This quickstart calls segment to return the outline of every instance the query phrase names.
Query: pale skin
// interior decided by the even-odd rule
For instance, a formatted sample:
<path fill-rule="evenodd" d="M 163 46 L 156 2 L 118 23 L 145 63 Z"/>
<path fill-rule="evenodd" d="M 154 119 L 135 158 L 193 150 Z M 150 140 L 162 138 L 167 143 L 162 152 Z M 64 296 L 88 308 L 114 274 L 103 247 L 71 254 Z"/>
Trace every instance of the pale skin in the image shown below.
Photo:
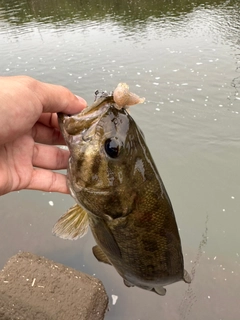
<path fill-rule="evenodd" d="M 52 170 L 66 169 L 68 164 L 69 152 L 53 145 L 65 145 L 64 140 L 59 130 L 57 116 L 56 112 L 62 112 L 68 114 L 72 114 L 80 112 L 86 105 L 86 101 L 70 92 L 67 88 L 60 86 L 41 82 L 26 76 L 16 76 L 12 77 L 0 77 L 0 195 L 19 190 L 26 189 L 41 190 L 47 192 L 52 192 L 69 193 L 65 175 Z"/>

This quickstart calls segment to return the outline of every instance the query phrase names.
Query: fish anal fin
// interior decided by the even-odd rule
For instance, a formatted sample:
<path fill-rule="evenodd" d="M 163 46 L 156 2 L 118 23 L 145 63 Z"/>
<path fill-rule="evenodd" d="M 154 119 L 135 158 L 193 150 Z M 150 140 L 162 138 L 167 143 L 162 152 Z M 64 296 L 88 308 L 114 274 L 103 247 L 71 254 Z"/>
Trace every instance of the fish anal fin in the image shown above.
<path fill-rule="evenodd" d="M 191 277 L 188 272 L 184 269 L 183 281 L 187 283 L 191 283 L 192 280 Z"/>
<path fill-rule="evenodd" d="M 105 254 L 100 247 L 96 245 L 96 247 L 95 245 L 92 249 L 92 251 L 96 259 L 101 262 L 111 265 L 111 263 Z"/>
<path fill-rule="evenodd" d="M 89 223 L 88 216 L 87 212 L 83 209 L 77 204 L 76 204 L 72 207 L 57 221 L 52 230 L 53 234 L 59 237 L 64 239 L 75 240 L 78 238 L 83 237 L 87 232 Z"/>
<path fill-rule="evenodd" d="M 164 296 L 166 293 L 166 289 L 162 286 L 157 286 L 155 287 L 151 290 L 159 295 Z"/>
<path fill-rule="evenodd" d="M 130 287 L 134 287 L 134 285 L 127 280 L 125 279 L 123 279 L 123 283 L 124 281 L 125 286 Z"/>

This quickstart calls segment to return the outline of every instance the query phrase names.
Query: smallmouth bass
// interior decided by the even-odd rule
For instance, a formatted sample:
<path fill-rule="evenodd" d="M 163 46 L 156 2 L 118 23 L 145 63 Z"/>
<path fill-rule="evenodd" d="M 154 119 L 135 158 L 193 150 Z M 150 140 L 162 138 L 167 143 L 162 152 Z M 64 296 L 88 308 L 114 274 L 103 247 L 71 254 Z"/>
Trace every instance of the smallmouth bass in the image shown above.
<path fill-rule="evenodd" d="M 152 291 L 160 295 L 165 295 L 166 290 L 163 286 L 182 280 L 187 283 L 191 283 L 191 278 L 184 268 L 184 264 L 180 238 L 172 206 L 166 190 L 147 146 L 142 132 L 128 112 L 126 107 L 137 103 L 141 103 L 145 100 L 130 92 L 127 84 L 119 84 L 112 94 L 103 93 L 91 106 L 86 108 L 80 114 L 70 116 L 62 114 L 58 115 L 60 128 L 70 152 L 69 164 L 67 176 L 69 189 L 77 204 L 68 210 L 58 221 L 52 230 L 54 234 L 65 239 L 76 239 L 83 236 L 87 231 L 89 224 L 97 245 L 93 249 L 93 253 L 98 260 L 114 266 L 127 287 L 135 286 Z"/>

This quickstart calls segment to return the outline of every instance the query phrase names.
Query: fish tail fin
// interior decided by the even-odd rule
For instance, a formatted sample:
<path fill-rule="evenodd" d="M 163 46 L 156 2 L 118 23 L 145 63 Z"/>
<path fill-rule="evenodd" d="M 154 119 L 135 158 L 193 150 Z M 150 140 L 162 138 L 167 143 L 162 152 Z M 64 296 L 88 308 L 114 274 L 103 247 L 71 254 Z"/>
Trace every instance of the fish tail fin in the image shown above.
<path fill-rule="evenodd" d="M 83 237 L 87 232 L 89 223 L 88 216 L 87 212 L 83 209 L 77 204 L 76 204 L 72 207 L 57 221 L 52 230 L 53 234 L 59 237 L 64 239 L 75 240 L 78 238 Z"/>

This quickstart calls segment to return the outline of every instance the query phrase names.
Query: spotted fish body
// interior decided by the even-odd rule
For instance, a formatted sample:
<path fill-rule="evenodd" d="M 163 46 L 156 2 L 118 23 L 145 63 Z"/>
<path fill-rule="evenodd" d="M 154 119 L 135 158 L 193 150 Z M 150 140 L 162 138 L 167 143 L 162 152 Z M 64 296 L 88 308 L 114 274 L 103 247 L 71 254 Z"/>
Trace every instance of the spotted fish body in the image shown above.
<path fill-rule="evenodd" d="M 86 231 L 83 226 L 88 221 L 98 246 L 93 248 L 93 252 L 97 259 L 114 266 L 123 279 L 126 286 L 135 286 L 164 295 L 165 291 L 164 286 L 182 280 L 190 283 L 190 278 L 184 268 L 181 242 L 172 206 L 169 198 L 141 131 L 125 108 L 117 108 L 112 94 L 98 99 L 94 104 L 75 116 L 67 116 L 59 113 L 59 121 L 60 127 L 71 154 L 69 162 L 68 175 L 68 186 L 77 203 L 72 213 L 66 213 L 59 221 L 54 228 L 54 233 L 65 238 L 74 238 L 83 235 Z M 84 224 L 82 221 L 84 214 L 86 218 Z"/>

